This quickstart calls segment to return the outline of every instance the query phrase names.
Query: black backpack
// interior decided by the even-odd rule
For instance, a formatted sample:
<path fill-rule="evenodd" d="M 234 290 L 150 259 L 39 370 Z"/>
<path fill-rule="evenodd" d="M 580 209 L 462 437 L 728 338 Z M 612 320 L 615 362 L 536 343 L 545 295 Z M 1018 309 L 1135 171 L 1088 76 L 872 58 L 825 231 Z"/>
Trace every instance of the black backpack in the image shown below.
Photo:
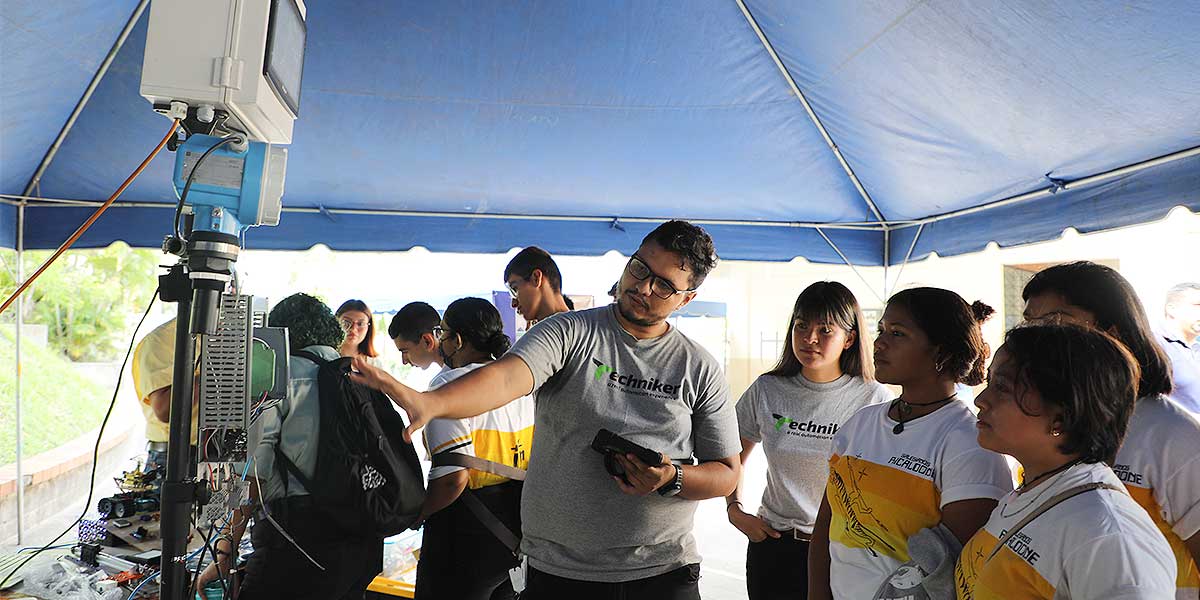
<path fill-rule="evenodd" d="M 343 357 L 330 362 L 308 351 L 296 351 L 293 355 L 318 363 L 319 420 L 318 449 L 315 471 L 311 480 L 302 473 L 293 462 L 276 447 L 275 455 L 286 491 L 287 479 L 284 470 L 294 476 L 310 494 L 317 509 L 328 519 L 328 523 L 348 536 L 384 538 L 404 531 L 418 517 L 425 495 L 423 475 L 414 446 L 403 439 L 404 421 L 383 393 L 351 381 L 347 375 L 352 359 Z"/>

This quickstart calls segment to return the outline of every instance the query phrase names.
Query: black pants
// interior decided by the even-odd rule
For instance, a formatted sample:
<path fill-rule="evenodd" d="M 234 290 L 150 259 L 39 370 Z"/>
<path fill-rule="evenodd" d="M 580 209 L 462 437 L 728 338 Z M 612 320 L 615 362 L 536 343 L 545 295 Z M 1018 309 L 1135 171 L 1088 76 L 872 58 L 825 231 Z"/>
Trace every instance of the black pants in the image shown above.
<path fill-rule="evenodd" d="M 517 565 L 516 558 L 475 516 L 460 498 L 449 506 L 431 516 L 424 525 L 420 558 L 417 566 L 415 600 L 512 600 L 515 596 L 507 571 Z M 520 515 L 521 484 L 517 481 L 471 491 L 512 532 L 519 535 L 521 530 Z"/>
<path fill-rule="evenodd" d="M 532 567 L 528 569 L 526 590 L 519 596 L 523 600 L 700 600 L 698 585 L 701 567 L 696 563 L 687 565 L 661 575 L 622 583 L 609 583 L 582 581 L 565 578 L 538 571 Z"/>
<path fill-rule="evenodd" d="M 807 599 L 809 542 L 797 540 L 788 533 L 779 538 L 767 538 L 761 542 L 750 542 L 747 549 L 746 566 L 746 576 L 748 596 L 749 600 L 775 600 L 779 599 L 800 600 Z"/>
<path fill-rule="evenodd" d="M 272 515 L 310 556 L 326 570 L 319 569 L 265 519 L 257 519 L 251 533 L 254 550 L 246 563 L 239 600 L 260 600 L 284 598 L 291 600 L 362 600 L 369 583 L 382 571 L 383 543 L 381 539 L 348 539 L 341 533 L 329 530 L 327 523 L 307 502 L 290 502 L 286 509 L 278 503 L 273 503 Z"/>

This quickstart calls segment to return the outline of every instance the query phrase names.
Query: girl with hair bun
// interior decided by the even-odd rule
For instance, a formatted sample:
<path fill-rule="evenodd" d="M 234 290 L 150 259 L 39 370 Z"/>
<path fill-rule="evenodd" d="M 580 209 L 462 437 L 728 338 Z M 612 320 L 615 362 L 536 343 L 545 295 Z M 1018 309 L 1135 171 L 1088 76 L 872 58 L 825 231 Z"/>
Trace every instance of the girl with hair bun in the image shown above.
<path fill-rule="evenodd" d="M 520 513 L 521 482 L 501 476 L 460 466 L 438 465 L 431 468 L 427 495 L 418 523 L 424 522 L 422 553 L 417 567 L 416 599 L 452 598 L 470 600 L 514 598 L 507 571 L 517 565 L 513 554 L 475 515 L 461 496 L 471 493 L 512 533 L 521 534 Z M 425 445 L 431 461 L 447 453 L 462 454 L 524 470 L 527 466 L 534 431 L 534 402 L 532 396 L 525 396 L 494 410 L 466 419 L 433 419 L 425 428 Z M 434 390 L 502 356 L 511 346 L 498 310 L 485 299 L 469 297 L 451 302 L 434 332 L 445 367 L 429 384 Z"/>
<path fill-rule="evenodd" d="M 953 596 L 953 568 L 959 548 L 984 525 L 999 499 L 1012 490 L 1012 475 L 1005 457 L 981 448 L 976 438 L 975 415 L 954 393 L 956 383 L 981 384 L 989 351 L 979 327 L 994 311 L 980 301 L 969 305 L 956 292 L 935 288 L 915 288 L 899 292 L 890 299 L 880 321 L 873 351 L 877 381 L 902 387 L 902 395 L 891 402 L 864 407 L 852 416 L 835 434 L 825 498 L 819 510 L 809 556 L 809 598 L 857 600 L 877 597 L 877 592 L 920 584 L 932 598 Z M 937 564 L 918 564 L 919 570 L 904 563 L 940 554 Z M 919 583 L 910 581 L 916 573 L 931 574 Z"/>

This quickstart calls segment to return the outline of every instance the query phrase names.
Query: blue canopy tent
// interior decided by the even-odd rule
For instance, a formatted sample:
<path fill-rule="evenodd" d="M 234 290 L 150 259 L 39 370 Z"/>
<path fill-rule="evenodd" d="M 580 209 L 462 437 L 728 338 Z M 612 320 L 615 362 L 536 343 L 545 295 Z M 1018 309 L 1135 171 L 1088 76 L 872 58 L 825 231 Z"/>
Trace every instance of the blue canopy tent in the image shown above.
<path fill-rule="evenodd" d="M 419 245 L 435 251 L 499 252 L 534 243 L 558 255 L 629 251 L 657 222 L 678 216 L 706 225 L 726 259 L 789 260 L 888 266 L 938 253 L 949 255 L 1054 238 L 1069 226 L 1087 232 L 1158 219 L 1176 206 L 1200 209 L 1200 3 L 1189 0 L 1090 3 L 1033 1 L 966 3 L 943 0 L 704 0 L 511 2 L 309 1 L 308 47 L 296 134 L 290 153 L 281 225 L 252 230 L 245 239 L 249 249 L 304 249 L 320 242 L 339 250 L 400 250 Z M 164 134 L 167 124 L 138 94 L 146 25 L 145 0 L 5 0 L 0 12 L 0 245 L 21 248 L 56 248 Z M 172 222 L 171 156 L 164 152 L 76 246 L 99 247 L 121 239 L 134 246 L 158 246 Z"/>

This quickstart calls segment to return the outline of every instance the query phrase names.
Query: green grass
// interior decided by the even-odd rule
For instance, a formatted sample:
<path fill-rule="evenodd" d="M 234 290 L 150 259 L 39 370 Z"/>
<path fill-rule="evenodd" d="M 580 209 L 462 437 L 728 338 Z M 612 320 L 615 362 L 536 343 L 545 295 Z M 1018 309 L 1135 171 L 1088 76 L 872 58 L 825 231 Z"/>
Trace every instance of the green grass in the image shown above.
<path fill-rule="evenodd" d="M 58 446 L 98 427 L 111 398 L 111 390 L 97 384 L 78 373 L 70 361 L 49 349 L 28 343 L 22 343 L 22 394 L 23 456 L 27 458 Z M 15 462 L 16 445 L 15 412 L 15 385 L 14 344 L 11 330 L 0 332 L 0 466 Z"/>

